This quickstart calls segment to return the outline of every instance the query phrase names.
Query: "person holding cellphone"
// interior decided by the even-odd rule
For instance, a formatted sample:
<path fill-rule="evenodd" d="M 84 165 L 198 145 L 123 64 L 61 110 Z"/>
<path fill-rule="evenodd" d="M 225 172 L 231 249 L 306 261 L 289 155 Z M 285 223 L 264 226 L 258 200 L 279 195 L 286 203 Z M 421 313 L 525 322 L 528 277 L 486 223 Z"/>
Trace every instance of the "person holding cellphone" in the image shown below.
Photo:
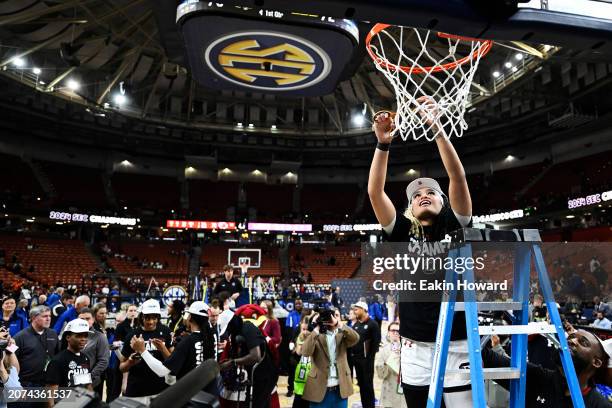
<path fill-rule="evenodd" d="M 124 396 L 135 399 L 144 404 L 149 404 L 152 398 L 165 389 L 167 385 L 163 377 L 160 377 L 150 369 L 148 365 L 143 362 L 140 354 L 134 351 L 131 345 L 131 341 L 133 337 L 141 339 L 145 342 L 145 350 L 158 360 L 163 361 L 169 357 L 172 351 L 170 330 L 167 326 L 160 324 L 161 314 L 159 302 L 154 299 L 149 299 L 142 304 L 137 325 L 125 340 L 121 353 L 120 371 L 124 373 L 129 372 Z"/>

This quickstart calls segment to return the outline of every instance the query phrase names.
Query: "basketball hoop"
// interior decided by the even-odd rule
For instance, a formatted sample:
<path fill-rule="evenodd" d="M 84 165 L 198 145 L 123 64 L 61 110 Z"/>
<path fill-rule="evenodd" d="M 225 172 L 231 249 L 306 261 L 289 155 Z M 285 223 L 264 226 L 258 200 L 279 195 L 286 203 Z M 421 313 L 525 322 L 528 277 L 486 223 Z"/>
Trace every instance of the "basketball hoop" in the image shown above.
<path fill-rule="evenodd" d="M 382 72 L 393 87 L 396 95 L 397 113 L 391 113 L 395 128 L 392 132 L 392 136 L 400 135 L 404 141 L 410 138 L 417 140 L 423 137 L 432 142 L 444 129 L 446 137 L 461 137 L 468 126 L 464 119 L 465 111 L 470 99 L 470 88 L 477 68 L 481 58 L 489 52 L 492 46 L 492 41 L 441 33 L 432 36 L 432 31 L 378 23 L 374 26 L 366 37 L 366 48 L 378 70 Z M 425 110 L 418 98 L 429 97 L 435 103 L 437 110 Z"/>

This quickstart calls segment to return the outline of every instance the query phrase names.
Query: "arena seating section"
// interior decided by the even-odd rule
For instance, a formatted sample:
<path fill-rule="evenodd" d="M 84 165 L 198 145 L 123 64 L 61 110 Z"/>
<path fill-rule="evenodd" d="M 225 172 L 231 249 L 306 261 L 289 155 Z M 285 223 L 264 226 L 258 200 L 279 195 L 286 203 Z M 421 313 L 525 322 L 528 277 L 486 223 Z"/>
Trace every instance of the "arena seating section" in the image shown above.
<path fill-rule="evenodd" d="M 39 161 L 39 163 L 54 188 L 57 196 L 54 203 L 65 207 L 76 206 L 86 209 L 97 208 L 107 208 L 109 204 L 105 194 L 102 178 L 103 170 L 63 164 L 52 162 L 45 162 Z"/>
<path fill-rule="evenodd" d="M 301 271 L 306 278 L 310 272 L 312 275 L 313 283 L 328 283 L 335 279 L 349 278 L 354 275 L 360 264 L 360 258 L 361 249 L 359 243 L 352 244 L 313 246 L 309 245 L 291 246 L 289 251 L 290 259 L 290 263 L 292 271 Z M 328 262 L 331 257 L 335 258 L 335 262 L 332 266 Z M 299 255 L 299 260 L 295 257 Z"/>
<path fill-rule="evenodd" d="M 547 161 L 488 173 L 468 174 L 468 181 L 471 189 L 475 215 L 535 206 L 539 209 L 562 210 L 567 198 L 582 194 L 589 194 L 612 188 L 612 161 L 609 151 L 573 160 L 554 164 Z M 189 203 L 188 214 L 201 219 L 228 220 L 228 208 L 234 207 L 235 211 L 229 214 L 243 214 L 246 208 L 255 208 L 258 221 L 286 221 L 293 212 L 293 198 L 296 185 L 276 185 L 249 182 L 244 184 L 246 201 L 239 203 L 240 183 L 233 181 L 212 181 L 190 178 L 187 182 Z M 373 222 L 375 218 L 368 200 L 365 183 L 339 183 L 329 184 L 307 183 L 300 187 L 299 208 L 304 220 L 313 223 Z M 57 196 L 53 205 L 92 209 L 110 209 L 103 185 L 103 170 L 44 161 L 35 161 L 55 189 Z M 177 178 L 162 176 L 115 172 L 110 178 L 112 190 L 119 206 L 130 209 L 175 210 L 177 214 L 181 209 L 180 195 L 181 185 Z M 48 208 L 43 191 L 29 164 L 17 156 L 0 154 L 0 193 L 9 192 L 24 199 L 23 204 L 37 208 L 44 204 Z M 385 190 L 397 207 L 402 210 L 406 203 L 405 190 L 407 182 L 387 182 Z M 447 189 L 448 179 L 439 178 L 442 188 Z M 38 196 L 43 197 L 43 203 L 35 201 Z"/>
<path fill-rule="evenodd" d="M 180 208 L 180 185 L 176 178 L 160 176 L 125 173 L 114 173 L 111 179 L 111 183 L 113 187 L 117 200 L 120 206 L 126 206 L 129 208 L 141 208 L 155 210 L 163 209 L 168 210 Z"/>
<path fill-rule="evenodd" d="M 84 243 L 78 240 L 42 238 L 7 235 L 0 235 L 0 248 L 4 249 L 7 265 L 11 263 L 12 256 L 16 254 L 22 266 L 22 271 L 30 280 L 48 284 L 54 284 L 59 281 L 65 284 L 80 284 L 83 275 L 93 273 L 98 266 L 94 258 L 87 250 Z M 35 250 L 27 250 L 28 243 L 36 244 Z M 33 273 L 27 272 L 31 264 L 35 269 Z"/>
<path fill-rule="evenodd" d="M 261 222 L 264 221 L 272 222 L 277 221 L 292 212 L 293 189 L 294 191 L 296 186 L 285 184 L 274 185 L 259 183 L 246 183 L 246 194 L 248 206 L 257 209 L 257 221 Z"/>
<path fill-rule="evenodd" d="M 0 154 L 0 193 L 9 192 L 28 197 L 37 196 L 41 196 L 43 191 L 35 177 L 29 165 L 18 157 L 4 154 Z"/>
<path fill-rule="evenodd" d="M 228 207 L 237 206 L 239 182 L 215 182 L 206 180 L 194 179 L 189 181 L 189 198 L 190 208 L 202 216 L 212 220 L 225 220 L 227 216 L 227 211 Z"/>
<path fill-rule="evenodd" d="M 120 274 L 125 275 L 139 276 L 148 278 L 153 277 L 161 283 L 166 282 L 173 284 L 186 284 L 188 273 L 188 257 L 186 254 L 188 247 L 180 243 L 169 241 L 129 241 L 114 242 L 108 243 L 113 253 L 123 254 L 132 258 L 132 260 L 108 255 L 108 264 Z M 150 263 L 157 262 L 169 265 L 161 269 L 154 269 Z M 145 268 L 139 266 L 138 262 L 146 261 L 150 264 Z M 136 257 L 139 261 L 134 260 Z"/>
<path fill-rule="evenodd" d="M 304 184 L 301 193 L 301 210 L 302 214 L 308 214 L 311 220 L 334 223 L 338 223 L 345 219 L 346 214 L 352 217 L 356 206 L 360 187 L 356 184 Z"/>

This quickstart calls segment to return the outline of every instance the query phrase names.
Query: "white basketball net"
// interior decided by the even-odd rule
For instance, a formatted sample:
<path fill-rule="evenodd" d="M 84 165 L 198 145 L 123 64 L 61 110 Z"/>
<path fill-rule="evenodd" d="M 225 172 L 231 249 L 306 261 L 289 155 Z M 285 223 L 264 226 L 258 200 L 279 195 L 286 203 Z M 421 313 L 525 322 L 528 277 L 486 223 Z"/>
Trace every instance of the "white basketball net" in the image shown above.
<path fill-rule="evenodd" d="M 241 272 L 241 273 L 243 276 L 247 274 L 249 268 L 249 264 L 244 262 L 241 262 L 239 265 Z"/>
<path fill-rule="evenodd" d="M 470 98 L 470 88 L 481 57 L 487 53 L 491 46 L 490 42 L 471 39 L 440 36 L 435 32 L 399 26 L 390 26 L 372 36 L 369 47 L 377 69 L 381 71 L 392 85 L 396 94 L 397 111 L 394 119 L 395 129 L 392 134 L 401 136 L 405 142 L 409 137 L 417 141 L 423 137 L 432 142 L 438 135 L 461 137 L 468 126 L 464 117 Z M 424 96 L 431 96 L 438 109 L 424 109 L 417 99 Z M 409 45 L 414 49 L 409 56 Z M 399 69 L 402 67 L 412 67 L 407 70 Z M 467 56 L 468 56 L 463 64 L 462 59 Z"/>

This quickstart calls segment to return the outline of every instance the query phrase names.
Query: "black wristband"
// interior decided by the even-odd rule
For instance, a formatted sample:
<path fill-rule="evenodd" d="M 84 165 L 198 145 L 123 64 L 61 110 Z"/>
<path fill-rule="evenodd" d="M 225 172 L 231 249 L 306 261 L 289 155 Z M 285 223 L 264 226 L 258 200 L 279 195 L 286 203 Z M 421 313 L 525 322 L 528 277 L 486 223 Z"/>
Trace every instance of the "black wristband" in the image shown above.
<path fill-rule="evenodd" d="M 376 148 L 382 151 L 389 151 L 390 145 L 390 143 L 382 143 L 378 142 L 376 146 Z"/>

